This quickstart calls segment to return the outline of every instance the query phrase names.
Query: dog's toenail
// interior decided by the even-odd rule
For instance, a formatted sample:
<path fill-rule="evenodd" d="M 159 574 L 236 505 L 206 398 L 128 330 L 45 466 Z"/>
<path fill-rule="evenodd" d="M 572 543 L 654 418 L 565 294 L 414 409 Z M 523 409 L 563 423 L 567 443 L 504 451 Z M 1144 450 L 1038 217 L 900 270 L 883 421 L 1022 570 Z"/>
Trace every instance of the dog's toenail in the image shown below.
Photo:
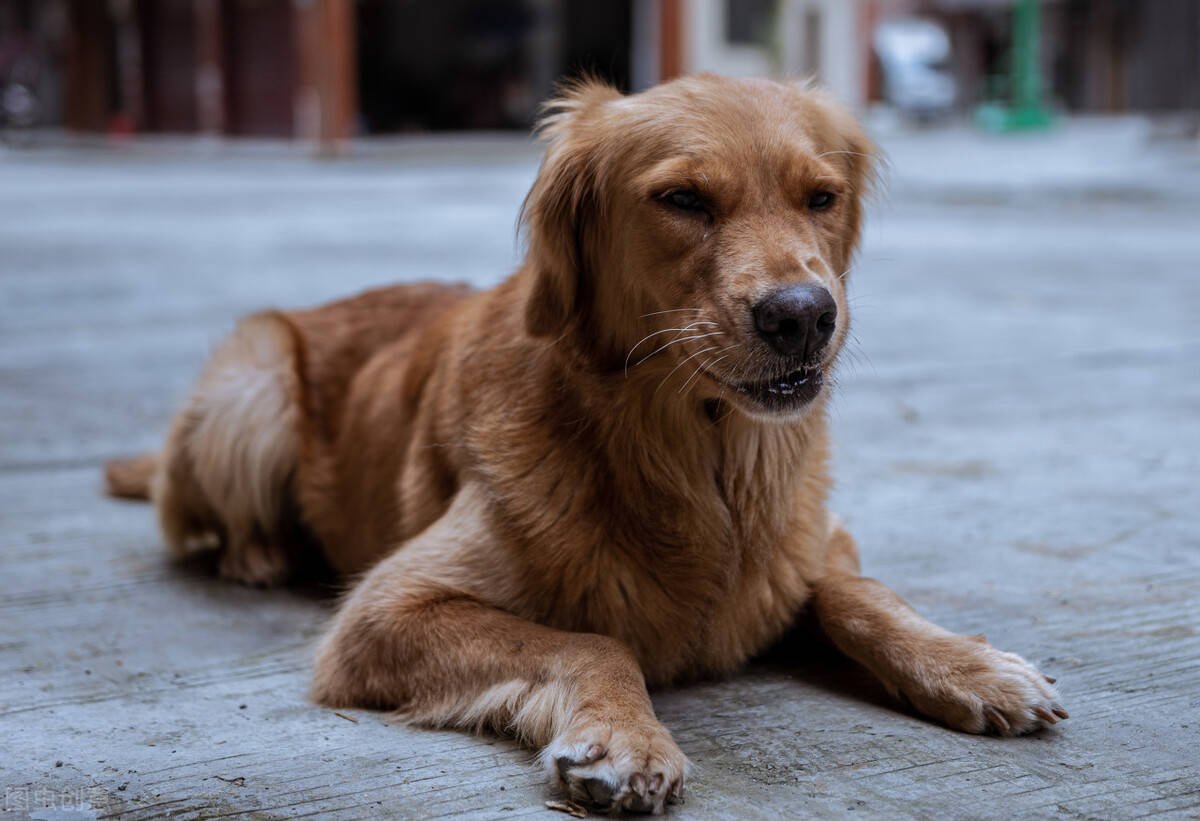
<path fill-rule="evenodd" d="M 984 707 L 983 711 L 985 718 L 993 724 L 999 732 L 1007 732 L 1010 728 L 1010 724 L 1002 714 L 994 707 L 989 705 Z"/>

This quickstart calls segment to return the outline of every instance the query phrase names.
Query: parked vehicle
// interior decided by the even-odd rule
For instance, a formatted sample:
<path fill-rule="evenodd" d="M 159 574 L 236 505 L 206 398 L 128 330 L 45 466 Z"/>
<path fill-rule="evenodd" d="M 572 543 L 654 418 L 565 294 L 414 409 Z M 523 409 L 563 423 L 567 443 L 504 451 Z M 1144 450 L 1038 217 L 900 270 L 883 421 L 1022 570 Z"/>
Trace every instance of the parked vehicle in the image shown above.
<path fill-rule="evenodd" d="M 879 22 L 874 33 L 874 47 L 882 68 L 885 99 L 902 112 L 924 122 L 944 117 L 952 112 L 957 96 L 956 81 L 946 67 L 950 56 L 950 40 L 945 30 L 936 22 L 920 18 L 898 18 Z"/>

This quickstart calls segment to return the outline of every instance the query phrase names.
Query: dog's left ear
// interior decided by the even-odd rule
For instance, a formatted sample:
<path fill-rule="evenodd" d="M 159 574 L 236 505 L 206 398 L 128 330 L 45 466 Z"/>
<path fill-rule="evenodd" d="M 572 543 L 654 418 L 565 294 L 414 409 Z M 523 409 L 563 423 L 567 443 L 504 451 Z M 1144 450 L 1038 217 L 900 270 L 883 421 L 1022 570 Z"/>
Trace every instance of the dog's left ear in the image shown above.
<path fill-rule="evenodd" d="M 603 202 L 603 188 L 606 171 L 602 164 L 604 132 L 598 121 L 603 104 L 621 96 L 616 89 L 599 80 L 586 78 L 564 85 L 557 96 L 545 103 L 537 131 L 548 146 L 539 173 L 521 208 L 521 222 L 529 234 L 526 264 L 533 276 L 525 307 L 525 325 L 531 336 L 560 334 L 580 306 L 587 271 L 586 234 Z"/>

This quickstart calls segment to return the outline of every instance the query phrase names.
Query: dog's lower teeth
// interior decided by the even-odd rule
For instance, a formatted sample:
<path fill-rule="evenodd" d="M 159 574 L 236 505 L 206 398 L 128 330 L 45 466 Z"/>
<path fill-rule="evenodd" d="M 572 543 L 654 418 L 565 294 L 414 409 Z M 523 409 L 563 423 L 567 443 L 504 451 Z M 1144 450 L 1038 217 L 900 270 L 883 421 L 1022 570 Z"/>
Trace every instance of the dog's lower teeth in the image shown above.
<path fill-rule="evenodd" d="M 793 396 L 815 376 L 819 375 L 819 372 L 800 377 L 800 372 L 796 372 L 796 378 L 788 380 L 783 380 L 773 383 L 742 384 L 735 387 L 738 392 L 746 395 L 767 394 L 774 396 Z"/>

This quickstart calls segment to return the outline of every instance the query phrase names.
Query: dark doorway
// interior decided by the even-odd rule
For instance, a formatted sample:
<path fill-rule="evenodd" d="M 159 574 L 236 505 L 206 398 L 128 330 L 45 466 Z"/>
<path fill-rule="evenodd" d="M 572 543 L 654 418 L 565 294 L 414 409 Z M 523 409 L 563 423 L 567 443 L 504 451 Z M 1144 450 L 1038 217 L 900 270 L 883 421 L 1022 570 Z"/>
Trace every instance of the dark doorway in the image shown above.
<path fill-rule="evenodd" d="M 195 26 L 193 4 L 190 0 L 143 0 L 137 7 L 141 38 L 144 84 L 145 128 L 152 131 L 171 132 L 188 132 L 197 130 Z"/>
<path fill-rule="evenodd" d="M 577 0 L 449 0 L 433 3 L 410 0 L 361 0 L 357 7 L 359 107 L 364 132 L 375 133 L 433 129 L 525 129 L 535 119 L 537 106 L 562 76 L 588 70 L 627 88 L 629 83 L 631 7 L 629 0 L 596 3 Z"/>
<path fill-rule="evenodd" d="M 222 5 L 223 37 L 226 70 L 228 131 L 238 135 L 286 136 L 293 134 L 294 123 L 292 91 L 296 85 L 296 36 L 292 0 L 224 0 Z"/>

